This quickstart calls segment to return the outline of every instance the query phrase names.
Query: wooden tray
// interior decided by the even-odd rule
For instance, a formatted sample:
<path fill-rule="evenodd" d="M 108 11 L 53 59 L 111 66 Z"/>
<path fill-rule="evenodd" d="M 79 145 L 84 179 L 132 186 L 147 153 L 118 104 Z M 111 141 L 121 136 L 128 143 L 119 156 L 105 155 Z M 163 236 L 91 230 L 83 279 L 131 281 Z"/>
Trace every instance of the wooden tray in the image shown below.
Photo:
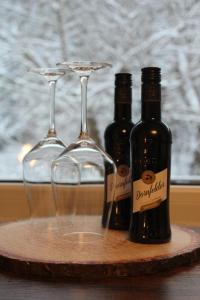
<path fill-rule="evenodd" d="M 190 264 L 200 259 L 200 235 L 189 229 L 172 225 L 172 239 L 170 243 L 157 245 L 150 245 L 138 244 L 127 241 L 127 232 L 112 231 L 108 231 L 106 240 L 99 235 L 87 235 L 83 241 L 83 234 L 67 234 L 67 229 L 69 225 L 64 217 L 58 218 L 44 218 L 14 222 L 0 226 L 0 270 L 9 271 L 20 274 L 31 275 L 35 275 L 47 277 L 100 278 L 116 277 L 135 276 L 141 274 L 153 273 L 172 268 L 177 266 Z"/>

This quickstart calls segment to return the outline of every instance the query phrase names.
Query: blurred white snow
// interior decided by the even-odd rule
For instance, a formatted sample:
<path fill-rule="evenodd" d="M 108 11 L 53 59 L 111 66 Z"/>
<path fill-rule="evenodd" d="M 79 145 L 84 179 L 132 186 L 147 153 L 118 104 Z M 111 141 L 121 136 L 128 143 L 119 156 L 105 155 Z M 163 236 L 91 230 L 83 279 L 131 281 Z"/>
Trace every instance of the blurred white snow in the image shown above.
<path fill-rule="evenodd" d="M 61 0 L 53 1 L 43 0 L 37 1 L 31 0 L 1 1 L 0 20 L 0 157 L 0 179 L 22 179 L 21 165 L 17 158 L 24 144 L 35 144 L 46 134 L 48 127 L 48 85 L 39 75 L 28 73 L 27 69 L 33 67 L 53 67 L 58 62 L 66 60 L 92 60 L 107 61 L 113 63 L 113 69 L 96 72 L 90 79 L 88 89 L 88 113 L 90 129 L 93 136 L 103 144 L 103 136 L 104 128 L 113 119 L 113 108 L 114 74 L 122 69 L 133 73 L 133 119 L 135 123 L 140 117 L 140 69 L 145 66 L 161 66 L 163 76 L 163 117 L 167 124 L 171 127 L 173 135 L 173 146 L 172 177 L 200 174 L 200 164 L 198 151 L 200 144 L 200 37 L 199 33 L 200 23 L 200 1 L 196 0 L 183 1 L 179 0 L 163 1 L 149 0 L 104 0 L 100 1 L 92 0 Z M 80 121 L 80 91 L 79 80 L 75 74 L 69 73 L 57 83 L 56 104 L 56 122 L 58 134 L 67 144 L 73 141 L 78 134 Z"/>

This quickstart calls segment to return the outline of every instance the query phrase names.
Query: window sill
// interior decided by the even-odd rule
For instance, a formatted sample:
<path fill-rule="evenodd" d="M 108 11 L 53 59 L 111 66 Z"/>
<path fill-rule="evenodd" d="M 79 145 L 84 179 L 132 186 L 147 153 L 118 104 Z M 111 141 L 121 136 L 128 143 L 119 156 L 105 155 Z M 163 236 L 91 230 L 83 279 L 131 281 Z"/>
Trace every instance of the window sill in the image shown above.
<path fill-rule="evenodd" d="M 172 185 L 171 188 L 170 204 L 170 208 L 171 222 L 174 224 L 184 225 L 191 226 L 200 226 L 200 186 L 186 185 Z M 14 221 L 19 219 L 23 219 L 29 217 L 29 210 L 28 203 L 26 198 L 25 191 L 23 183 L 8 183 L 2 182 L 0 185 L 0 222 Z"/>

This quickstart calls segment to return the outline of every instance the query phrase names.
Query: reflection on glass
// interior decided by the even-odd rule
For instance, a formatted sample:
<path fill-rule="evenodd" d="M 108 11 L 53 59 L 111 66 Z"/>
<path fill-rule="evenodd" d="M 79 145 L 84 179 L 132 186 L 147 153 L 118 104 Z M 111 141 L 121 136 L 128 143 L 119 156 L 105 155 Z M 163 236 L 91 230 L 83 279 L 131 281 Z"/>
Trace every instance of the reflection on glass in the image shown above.
<path fill-rule="evenodd" d="M 111 66 L 107 63 L 85 62 L 71 62 L 73 63 L 64 62 L 59 65 L 78 74 L 80 78 L 81 88 L 81 128 L 80 133 L 76 141 L 68 146 L 64 152 L 53 162 L 52 179 L 54 187 L 56 203 L 58 207 L 58 211 L 60 215 L 64 214 L 69 221 L 70 226 L 65 227 L 65 236 L 68 236 L 71 241 L 78 241 L 82 243 L 88 243 L 100 240 L 105 236 L 108 228 L 110 212 L 108 213 L 102 227 L 102 219 L 104 204 L 104 199 L 105 193 L 108 193 L 106 183 L 108 174 L 113 174 L 113 180 L 115 180 L 116 168 L 113 161 L 95 142 L 89 135 L 87 127 L 87 85 L 89 77 L 92 71 Z M 114 188 L 109 199 L 112 203 L 113 198 Z M 110 204 L 110 209 L 113 207 Z M 70 178 L 69 169 L 71 173 Z"/>

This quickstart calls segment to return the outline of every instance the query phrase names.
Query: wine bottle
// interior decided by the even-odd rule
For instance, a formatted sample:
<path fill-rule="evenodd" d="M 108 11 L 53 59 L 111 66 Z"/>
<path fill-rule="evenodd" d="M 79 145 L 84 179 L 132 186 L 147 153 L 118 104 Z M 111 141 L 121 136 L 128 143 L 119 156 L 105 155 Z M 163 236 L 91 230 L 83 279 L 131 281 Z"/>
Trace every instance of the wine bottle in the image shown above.
<path fill-rule="evenodd" d="M 129 231 L 129 237 L 131 241 L 142 243 L 164 243 L 169 241 L 171 236 L 169 213 L 169 199 L 170 177 L 171 148 L 172 138 L 170 130 L 161 120 L 161 68 L 153 67 L 142 68 L 142 113 L 141 120 L 136 124 L 132 130 L 130 139 L 131 147 L 132 188 L 132 208 L 131 219 Z"/>
<path fill-rule="evenodd" d="M 105 147 L 106 151 L 113 159 L 117 167 L 117 171 L 116 180 L 114 201 L 112 205 L 112 210 L 110 215 L 109 228 L 120 230 L 128 230 L 130 222 L 131 189 L 130 157 L 130 133 L 133 126 L 131 119 L 132 93 L 132 81 L 130 73 L 119 73 L 115 75 L 115 85 L 114 108 L 114 122 L 108 125 L 105 131 L 104 137 L 105 139 Z M 109 194 L 106 192 L 104 212 L 104 219 L 106 218 L 109 207 Z M 107 175 L 107 184 L 112 178 L 112 174 Z"/>

